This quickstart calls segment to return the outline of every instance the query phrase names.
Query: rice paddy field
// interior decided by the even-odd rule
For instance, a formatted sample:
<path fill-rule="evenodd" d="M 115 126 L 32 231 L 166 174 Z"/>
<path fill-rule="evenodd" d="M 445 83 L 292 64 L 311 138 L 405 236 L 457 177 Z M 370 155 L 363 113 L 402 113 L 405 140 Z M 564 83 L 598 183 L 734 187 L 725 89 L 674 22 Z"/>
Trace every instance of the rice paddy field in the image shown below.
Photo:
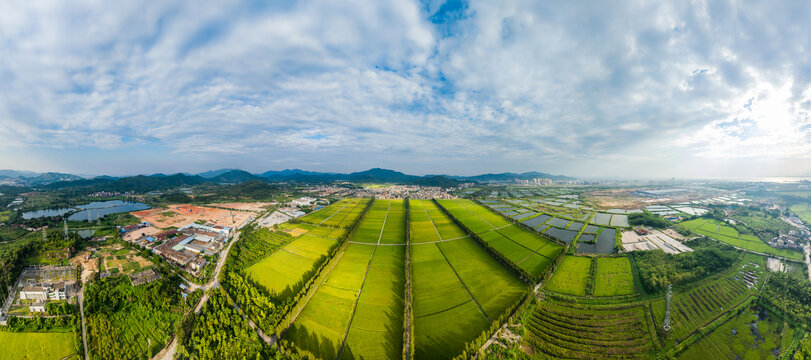
<path fill-rule="evenodd" d="M 333 227 L 348 227 L 355 223 L 355 222 L 367 204 L 370 199 L 343 199 L 333 204 L 310 213 L 298 219 L 302 222 L 314 225 Z"/>
<path fill-rule="evenodd" d="M 654 346 L 648 314 L 645 306 L 636 304 L 608 305 L 592 305 L 571 303 L 549 299 L 540 303 L 526 323 L 524 342 L 531 346 L 541 358 L 600 359 L 647 359 L 653 357 Z"/>
<path fill-rule="evenodd" d="M 55 333 L 57 332 L 48 333 L 12 332 L 0 331 L 0 344 L 2 344 L 2 358 L 9 359 L 34 360 L 65 359 L 80 359 L 75 351 L 76 347 L 76 336 L 72 333 Z"/>
<path fill-rule="evenodd" d="M 304 283 L 316 264 L 320 263 L 338 243 L 340 238 L 344 236 L 348 230 L 343 227 L 331 227 L 314 225 L 307 223 L 299 223 L 293 224 L 288 223 L 280 225 L 279 229 L 293 235 L 296 239 L 245 270 L 247 275 L 268 289 L 274 298 L 283 299 L 298 293 L 300 286 Z M 358 202 L 342 201 L 309 215 L 313 215 L 326 209 L 322 214 L 337 213 L 334 209 L 346 208 L 352 203 L 361 204 Z M 335 207 L 332 211 L 329 207 Z M 364 201 L 362 206 L 366 206 Z"/>
<path fill-rule="evenodd" d="M 446 359 L 457 355 L 464 349 L 465 343 L 475 338 L 511 305 L 517 301 L 526 291 L 524 284 L 488 254 L 472 239 L 464 235 L 464 231 L 458 227 L 430 201 L 410 201 L 411 235 L 412 284 L 415 354 L 416 359 Z"/>
<path fill-rule="evenodd" d="M 554 259 L 564 248 L 560 245 L 542 237 L 518 225 L 512 223 L 471 200 L 439 200 L 440 204 L 455 218 L 475 233 L 497 251 L 528 273 L 532 275 L 538 275 L 544 272 Z"/>
<path fill-rule="evenodd" d="M 284 336 L 299 346 L 323 358 L 340 358 L 344 359 L 365 358 L 397 358 L 402 352 L 405 280 L 405 209 L 403 200 L 375 200 L 371 207 L 342 252 L 338 254 L 337 262 L 320 285 L 301 313 Z"/>
<path fill-rule="evenodd" d="M 545 287 L 548 290 L 564 294 L 578 296 L 585 296 L 586 294 L 588 280 L 590 276 L 592 258 L 588 257 L 583 257 L 566 255 Z"/>
<path fill-rule="evenodd" d="M 740 248 L 773 255 L 783 256 L 790 259 L 798 261 L 802 261 L 803 256 L 802 252 L 788 249 L 783 249 L 773 248 L 753 235 L 745 234 L 741 234 L 734 228 L 722 222 L 712 219 L 700 218 L 679 223 L 690 230 L 705 236 L 721 241 Z"/>
<path fill-rule="evenodd" d="M 595 297 L 610 296 L 629 295 L 635 293 L 633 275 L 630 262 L 627 257 L 621 257 L 611 258 L 601 257 L 595 259 L 596 263 L 593 294 Z"/>
<path fill-rule="evenodd" d="M 737 270 L 716 279 L 708 281 L 683 291 L 674 290 L 673 297 L 671 301 L 671 327 L 670 336 L 678 341 L 682 341 L 698 329 L 707 325 L 727 311 L 739 305 L 751 296 L 755 295 L 758 286 L 762 281 L 763 266 L 762 259 L 753 255 L 747 259 L 755 260 L 746 262 Z M 665 314 L 666 300 L 663 298 L 652 302 L 651 306 L 657 326 L 661 327 Z"/>

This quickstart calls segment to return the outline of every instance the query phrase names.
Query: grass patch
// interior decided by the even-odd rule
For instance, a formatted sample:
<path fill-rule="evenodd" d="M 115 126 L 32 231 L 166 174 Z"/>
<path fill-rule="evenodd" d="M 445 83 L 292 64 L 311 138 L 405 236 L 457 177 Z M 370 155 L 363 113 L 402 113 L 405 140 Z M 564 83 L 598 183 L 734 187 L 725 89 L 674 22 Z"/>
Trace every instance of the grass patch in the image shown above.
<path fill-rule="evenodd" d="M 634 293 L 634 286 L 633 275 L 629 259 L 626 257 L 618 257 L 616 258 L 597 258 L 594 283 L 594 296 L 608 296 L 629 295 Z"/>
<path fill-rule="evenodd" d="M 21 333 L 0 331 L 0 344 L 3 344 L 2 357 L 9 359 L 28 359 L 32 360 L 49 359 L 61 359 L 69 357 L 76 354 L 76 336 L 72 333 L 33 333 L 19 332 Z"/>
<path fill-rule="evenodd" d="M 592 259 L 588 257 L 566 255 L 545 287 L 548 290 L 564 294 L 579 296 L 585 296 L 589 277 Z"/>

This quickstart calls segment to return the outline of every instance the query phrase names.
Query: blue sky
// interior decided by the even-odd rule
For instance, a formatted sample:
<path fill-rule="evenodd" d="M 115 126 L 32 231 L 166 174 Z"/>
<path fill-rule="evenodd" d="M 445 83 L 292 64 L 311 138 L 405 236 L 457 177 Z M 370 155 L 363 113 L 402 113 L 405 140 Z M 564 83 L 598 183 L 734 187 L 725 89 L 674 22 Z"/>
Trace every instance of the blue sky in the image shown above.
<path fill-rule="evenodd" d="M 666 177 L 811 176 L 811 21 L 811 2 L 741 4 L 733 1 L 579 2 L 497 1 L 315 1 L 206 1 L 115 2 L 103 1 L 36 1 L 0 2 L 0 168 L 116 175 L 161 172 L 200 171 L 226 167 L 258 172 L 288 168 L 328 171 L 355 171 L 373 167 L 391 168 L 414 174 L 439 173 L 467 174 L 534 170 L 579 176 Z"/>

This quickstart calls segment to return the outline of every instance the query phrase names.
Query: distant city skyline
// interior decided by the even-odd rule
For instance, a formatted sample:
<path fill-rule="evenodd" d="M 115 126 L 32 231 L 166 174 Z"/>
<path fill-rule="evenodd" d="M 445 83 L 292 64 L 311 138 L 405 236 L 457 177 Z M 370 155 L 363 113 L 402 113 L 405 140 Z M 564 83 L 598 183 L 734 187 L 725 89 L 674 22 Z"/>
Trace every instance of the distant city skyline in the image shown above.
<path fill-rule="evenodd" d="M 64 3 L 6 2 L 0 8 L 0 148 L 0 169 L 116 176 L 159 173 L 200 172 L 222 168 L 237 168 L 252 172 L 298 168 L 311 171 L 352 172 L 378 167 L 414 174 L 472 175 L 486 173 L 536 171 L 587 178 L 735 178 L 811 176 L 811 69 L 808 58 L 811 3 L 798 1 L 773 8 L 771 3 L 632 2 L 414 1 L 358 2 L 303 1 L 291 2 L 191 2 Z"/>

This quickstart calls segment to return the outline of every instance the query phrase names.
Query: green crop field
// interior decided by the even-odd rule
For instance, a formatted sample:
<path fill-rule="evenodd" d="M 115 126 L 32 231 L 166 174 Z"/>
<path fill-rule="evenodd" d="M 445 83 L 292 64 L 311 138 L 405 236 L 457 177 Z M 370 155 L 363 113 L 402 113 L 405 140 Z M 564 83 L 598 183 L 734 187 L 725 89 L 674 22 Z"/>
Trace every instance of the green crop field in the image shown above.
<path fill-rule="evenodd" d="M 404 295 L 405 277 L 405 214 L 403 201 L 376 200 L 359 225 L 334 267 L 320 286 L 285 336 L 299 346 L 323 358 L 335 358 L 340 352 L 340 358 L 396 358 L 402 353 Z"/>
<path fill-rule="evenodd" d="M 542 356 L 537 358 L 605 359 L 610 358 L 652 358 L 653 344 L 645 306 L 629 304 L 617 305 L 584 305 L 547 299 L 538 306 L 525 324 L 526 328 L 524 341 Z"/>
<path fill-rule="evenodd" d="M 753 235 L 745 234 L 741 234 L 734 228 L 722 222 L 716 220 L 700 218 L 683 222 L 682 221 L 681 225 L 699 234 L 745 249 L 768 254 L 782 256 L 799 261 L 802 260 L 803 254 L 799 251 L 773 248 Z"/>
<path fill-rule="evenodd" d="M 337 245 L 337 240 L 314 235 L 312 229 L 311 232 L 301 236 L 245 270 L 247 275 L 268 289 L 274 297 L 285 298 L 294 295 L 299 291 L 298 287 L 305 281 L 308 273 L 312 271 L 315 265 L 322 257 L 327 256 L 330 248 Z M 333 229 L 325 228 L 331 231 Z"/>
<path fill-rule="evenodd" d="M 629 295 L 634 293 L 634 284 L 632 271 L 630 262 L 627 257 L 619 257 L 617 258 L 597 258 L 594 282 L 594 296 L 608 296 Z"/>
<path fill-rule="evenodd" d="M 405 206 L 403 200 L 375 200 L 372 206 L 366 214 L 363 220 L 359 225 L 353 236 L 352 241 L 366 243 L 388 243 L 405 244 Z"/>
<path fill-rule="evenodd" d="M 757 317 L 758 308 L 750 307 L 740 314 L 733 317 L 697 342 L 691 345 L 683 352 L 679 354 L 676 358 L 691 359 L 706 359 L 711 360 L 720 359 L 761 359 L 774 358 L 773 351 L 780 351 L 788 348 L 793 341 L 795 331 L 788 323 L 784 323 L 783 319 L 767 311 L 765 318 L 761 320 Z M 751 329 L 752 324 L 756 324 L 759 336 L 756 338 Z"/>
<path fill-rule="evenodd" d="M 369 200 L 370 199 L 345 199 L 331 205 L 318 210 L 299 218 L 301 222 L 309 224 L 333 227 L 346 227 L 351 226 L 362 212 Z"/>
<path fill-rule="evenodd" d="M 681 292 L 675 290 L 671 302 L 671 335 L 680 342 L 696 330 L 708 324 L 728 310 L 737 306 L 756 293 L 757 287 L 762 281 L 762 274 L 764 266 L 762 258 L 756 255 L 747 256 L 743 268 L 737 266 L 734 271 L 719 278 Z M 664 299 L 658 299 L 651 304 L 656 322 L 660 327 L 664 320 L 666 303 Z"/>
<path fill-rule="evenodd" d="M 430 201 L 410 201 L 411 233 L 413 311 L 415 336 L 415 357 L 420 359 L 449 358 L 457 355 L 463 350 L 465 343 L 473 339 L 489 326 L 490 322 L 502 314 L 505 309 L 520 298 L 526 292 L 526 288 L 519 280 L 481 248 L 474 240 L 464 236 L 464 232 L 453 224 L 450 219 Z"/>
<path fill-rule="evenodd" d="M 811 224 L 811 203 L 804 203 L 800 204 L 791 205 L 790 210 L 803 220 L 806 224 Z"/>
<path fill-rule="evenodd" d="M 48 333 L 10 332 L 0 331 L 0 344 L 2 344 L 2 354 L 0 358 L 10 359 L 31 360 L 61 359 L 68 358 L 78 358 L 75 352 L 76 346 L 75 342 L 77 337 L 72 333 Z"/>
<path fill-rule="evenodd" d="M 466 237 L 467 235 L 463 230 L 458 227 L 446 216 L 442 212 L 431 200 L 410 200 L 410 223 L 411 241 L 414 243 L 441 241 L 440 237 L 445 240 Z"/>
<path fill-rule="evenodd" d="M 586 290 L 589 277 L 592 259 L 588 257 L 566 255 L 555 271 L 554 274 L 545 287 L 548 290 L 569 295 L 582 296 L 586 296 Z"/>
<path fill-rule="evenodd" d="M 471 200 L 439 200 L 440 204 L 447 209 L 451 215 L 474 232 L 497 251 L 531 275 L 537 275 L 543 273 L 557 255 L 562 251 L 563 247 L 532 232 L 510 222 L 501 216 L 472 201 Z"/>

